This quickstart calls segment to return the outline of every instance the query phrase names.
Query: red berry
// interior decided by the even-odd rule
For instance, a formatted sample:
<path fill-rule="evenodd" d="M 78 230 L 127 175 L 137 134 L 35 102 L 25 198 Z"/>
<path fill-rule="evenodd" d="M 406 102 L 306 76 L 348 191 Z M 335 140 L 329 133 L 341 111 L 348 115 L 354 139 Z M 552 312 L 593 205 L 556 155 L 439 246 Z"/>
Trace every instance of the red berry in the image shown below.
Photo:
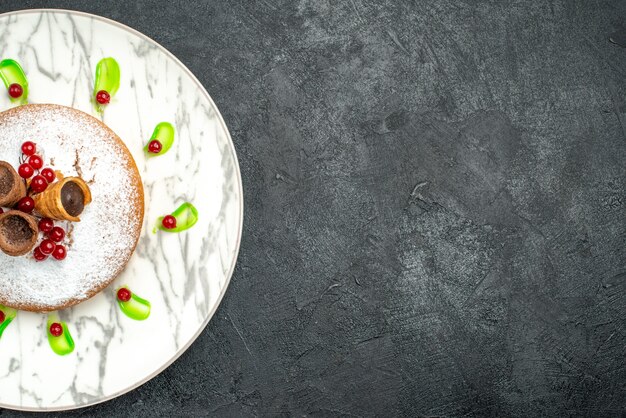
<path fill-rule="evenodd" d="M 0 310 L 0 323 L 4 322 L 6 317 L 4 312 Z"/>
<path fill-rule="evenodd" d="M 40 173 L 45 179 L 48 183 L 53 183 L 56 178 L 56 173 L 50 168 L 44 168 Z"/>
<path fill-rule="evenodd" d="M 45 239 L 40 243 L 39 248 L 40 250 L 43 254 L 48 255 L 52 254 L 52 253 L 56 247 L 56 244 L 50 239 Z"/>
<path fill-rule="evenodd" d="M 32 191 L 36 193 L 40 193 L 44 191 L 47 187 L 48 183 L 45 178 L 41 175 L 36 175 L 32 180 L 30 184 L 30 187 Z"/>
<path fill-rule="evenodd" d="M 24 155 L 30 156 L 36 153 L 36 144 L 30 141 L 27 141 L 22 144 L 21 148 Z"/>
<path fill-rule="evenodd" d="M 50 328 L 49 329 L 50 334 L 56 337 L 58 337 L 62 335 L 63 333 L 63 328 L 61 324 L 54 322 L 56 323 L 51 324 Z"/>
<path fill-rule="evenodd" d="M 18 169 L 18 173 L 21 177 L 26 179 L 31 177 L 34 173 L 34 169 L 29 164 L 25 163 L 24 163 L 20 165 Z"/>
<path fill-rule="evenodd" d="M 36 247 L 34 251 L 33 250 L 33 255 L 36 261 L 44 261 L 48 256 L 41 251 L 40 247 Z"/>
<path fill-rule="evenodd" d="M 8 92 L 9 94 L 12 98 L 19 98 L 23 93 L 23 89 L 21 85 L 17 83 L 14 83 L 9 86 Z"/>
<path fill-rule="evenodd" d="M 176 227 L 176 219 L 174 216 L 170 215 L 167 215 L 163 218 L 162 223 L 163 227 L 167 229 L 172 229 Z"/>
<path fill-rule="evenodd" d="M 53 227 L 54 227 L 54 223 L 51 219 L 47 218 L 43 218 L 39 221 L 38 226 L 40 231 L 44 233 L 48 233 L 48 232 L 52 231 Z"/>
<path fill-rule="evenodd" d="M 59 261 L 65 259 L 67 254 L 66 249 L 63 245 L 56 245 L 52 253 L 52 257 Z"/>
<path fill-rule="evenodd" d="M 117 293 L 117 297 L 120 301 L 125 302 L 129 301 L 131 297 L 131 293 L 129 289 L 125 288 L 120 288 Z"/>
<path fill-rule="evenodd" d="M 17 205 L 17 209 L 23 212 L 27 213 L 31 213 L 33 210 L 35 206 L 35 202 L 34 201 L 31 197 L 28 196 L 21 198 Z"/>
<path fill-rule="evenodd" d="M 57 243 L 61 242 L 65 237 L 65 231 L 60 227 L 57 226 L 52 228 L 52 230 L 48 233 L 48 237 L 53 241 Z"/>
<path fill-rule="evenodd" d="M 43 165 L 43 161 L 41 157 L 37 155 L 31 155 L 28 160 L 28 164 L 33 168 L 39 170 L 37 169 L 41 169 Z"/>
<path fill-rule="evenodd" d="M 162 146 L 161 142 L 155 139 L 154 139 L 150 141 L 148 147 L 149 152 L 152 153 L 156 154 L 160 152 L 162 150 Z"/>
<path fill-rule="evenodd" d="M 97 92 L 96 97 L 97 102 L 101 104 L 108 104 L 110 101 L 110 95 L 107 91 L 103 90 L 101 90 Z"/>

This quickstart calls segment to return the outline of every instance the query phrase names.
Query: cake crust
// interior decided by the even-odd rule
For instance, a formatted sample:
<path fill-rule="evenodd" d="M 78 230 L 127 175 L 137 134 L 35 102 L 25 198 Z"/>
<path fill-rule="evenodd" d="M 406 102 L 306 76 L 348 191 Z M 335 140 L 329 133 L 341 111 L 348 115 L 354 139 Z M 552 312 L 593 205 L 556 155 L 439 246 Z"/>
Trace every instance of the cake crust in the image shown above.
<path fill-rule="evenodd" d="M 53 169 L 61 171 L 64 176 L 84 176 L 94 193 L 92 204 L 85 208 L 81 222 L 72 223 L 68 233 L 72 235 L 66 260 L 59 262 L 53 260 L 37 263 L 32 258 L 25 260 L 41 269 L 41 273 L 29 283 L 17 282 L 10 274 L 21 274 L 24 269 L 24 259 L 31 256 L 17 257 L 11 260 L 9 256 L 0 253 L 0 286 L 0 304 L 22 310 L 38 312 L 45 312 L 67 308 L 89 299 L 111 284 L 125 268 L 135 250 L 142 228 L 144 212 L 144 193 L 140 175 L 132 155 L 122 140 L 106 125 L 87 113 L 68 107 L 51 104 L 31 104 L 13 108 L 0 113 L 0 154 L 14 152 L 3 148 L 16 145 L 3 140 L 23 131 L 24 135 L 19 141 L 31 140 L 41 144 L 46 153 L 44 161 L 57 161 L 51 164 Z M 56 272 L 65 276 L 66 282 L 71 281 L 73 288 L 61 296 L 54 295 L 53 289 L 64 285 L 62 276 L 54 283 Z M 50 150 L 75 156 L 76 164 L 60 163 L 60 155 L 53 155 Z M 80 256 L 86 256 L 91 252 L 97 260 L 86 260 L 70 256 L 73 252 Z M 103 150 L 101 160 L 94 154 L 93 147 Z M 78 165 L 78 161 L 90 161 L 90 166 L 82 168 Z M 109 231 L 103 218 L 107 218 L 113 222 Z M 48 132 L 40 138 L 30 136 L 43 133 Z M 84 264 L 92 264 L 91 270 Z M 78 135 L 84 136 L 82 143 Z M 17 165 L 17 151 L 14 159 Z M 67 263 L 80 263 L 73 266 Z"/>

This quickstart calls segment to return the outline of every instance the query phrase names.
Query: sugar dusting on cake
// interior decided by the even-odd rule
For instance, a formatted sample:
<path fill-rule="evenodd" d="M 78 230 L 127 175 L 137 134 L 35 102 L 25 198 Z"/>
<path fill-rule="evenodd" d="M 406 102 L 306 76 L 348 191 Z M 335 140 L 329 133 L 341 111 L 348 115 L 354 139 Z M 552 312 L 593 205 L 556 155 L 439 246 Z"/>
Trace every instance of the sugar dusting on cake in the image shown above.
<path fill-rule="evenodd" d="M 129 167 L 135 167 L 127 150 L 95 119 L 74 109 L 53 105 L 27 105 L 0 114 L 0 159 L 17 166 L 20 153 L 20 145 L 27 140 L 35 142 L 46 163 L 66 176 L 80 176 L 89 184 L 94 199 L 81 215 L 81 221 L 72 225 L 67 257 L 64 262 L 36 262 L 31 256 L 15 257 L 0 254 L 0 298 L 10 305 L 32 306 L 44 310 L 49 310 L 72 301 L 86 299 L 95 289 L 99 289 L 112 280 L 119 273 L 134 250 L 137 237 L 135 231 L 139 230 L 142 219 L 137 216 L 137 205 L 142 203 L 140 185 L 134 184 L 134 176 Z"/>

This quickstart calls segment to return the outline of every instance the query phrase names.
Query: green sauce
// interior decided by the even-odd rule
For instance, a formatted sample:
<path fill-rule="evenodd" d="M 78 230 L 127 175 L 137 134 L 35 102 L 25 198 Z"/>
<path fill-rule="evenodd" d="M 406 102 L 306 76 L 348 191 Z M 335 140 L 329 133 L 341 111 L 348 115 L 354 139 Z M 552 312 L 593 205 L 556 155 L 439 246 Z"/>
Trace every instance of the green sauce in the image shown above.
<path fill-rule="evenodd" d="M 59 320 L 58 316 L 55 314 L 51 314 L 48 316 L 47 327 L 47 335 L 49 344 L 52 350 L 57 354 L 61 356 L 67 355 L 73 351 L 75 347 L 74 342 L 71 335 L 66 323 Z M 63 332 L 60 336 L 56 337 L 50 333 L 50 327 L 54 322 L 61 324 Z"/>
<path fill-rule="evenodd" d="M 173 125 L 167 122 L 161 122 L 156 126 L 152 135 L 150 139 L 144 148 L 144 150 L 149 157 L 153 157 L 163 155 L 170 149 L 173 144 L 175 135 L 175 130 Z M 162 147 L 161 151 L 157 153 L 149 152 L 148 148 L 149 144 L 153 139 L 157 140 L 161 143 Z"/>
<path fill-rule="evenodd" d="M 141 321 L 146 319 L 150 316 L 151 306 L 150 302 L 138 296 L 132 291 L 130 300 L 126 301 L 122 301 L 117 299 L 118 304 L 123 313 L 130 318 L 136 320 Z M 128 289 L 125 285 L 124 287 Z"/>
<path fill-rule="evenodd" d="M 0 311 L 2 311 L 3 312 L 5 316 L 4 320 L 0 325 L 0 337 L 1 337 L 4 331 L 17 315 L 17 310 L 13 309 L 14 308 L 6 307 L 0 304 Z"/>
<path fill-rule="evenodd" d="M 102 90 L 107 91 L 112 98 L 118 90 L 120 86 L 120 68 L 117 62 L 114 58 L 108 57 L 109 58 L 104 58 L 99 61 L 96 67 L 94 89 L 92 98 L 98 111 L 102 112 L 104 107 L 95 101 L 96 94 Z"/>
<path fill-rule="evenodd" d="M 176 233 L 184 231 L 194 226 L 198 220 L 198 211 L 191 203 L 185 202 L 178 207 L 178 208 L 170 214 L 176 218 L 176 227 L 171 229 L 165 228 L 162 224 L 163 216 L 158 218 L 157 223 L 152 232 L 156 233 L 157 229 L 165 232 Z"/>
<path fill-rule="evenodd" d="M 18 62 L 12 59 L 5 59 L 0 62 L 0 76 L 6 88 L 8 89 L 10 85 L 15 83 L 20 84 L 23 90 L 23 94 L 17 98 L 10 97 L 11 102 L 15 103 L 24 104 L 28 103 L 28 81 L 22 68 Z"/>

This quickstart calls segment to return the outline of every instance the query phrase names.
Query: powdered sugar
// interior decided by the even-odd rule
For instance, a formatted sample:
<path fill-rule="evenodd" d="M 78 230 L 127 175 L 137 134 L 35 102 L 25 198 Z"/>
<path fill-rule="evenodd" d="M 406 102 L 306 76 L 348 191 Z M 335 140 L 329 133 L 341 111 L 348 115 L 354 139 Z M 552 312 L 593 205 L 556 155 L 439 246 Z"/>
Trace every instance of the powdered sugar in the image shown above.
<path fill-rule="evenodd" d="M 54 105 L 27 105 L 0 114 L 0 160 L 5 160 L 15 167 L 19 166 L 20 147 L 23 142 L 29 140 L 37 144 L 38 152 L 44 159 L 44 164 L 62 172 L 64 176 L 79 176 L 89 183 L 93 199 L 80 216 L 82 222 L 74 223 L 56 222 L 65 229 L 71 231 L 71 237 L 67 241 L 68 252 L 65 261 L 48 260 L 36 263 L 32 256 L 12 257 L 0 253 L 0 302 L 16 307 L 41 310 L 53 310 L 70 302 L 75 303 L 89 297 L 112 281 L 121 271 L 132 254 L 139 234 L 143 211 L 142 189 L 128 150 L 118 141 L 112 133 L 91 116 L 73 109 Z"/>

